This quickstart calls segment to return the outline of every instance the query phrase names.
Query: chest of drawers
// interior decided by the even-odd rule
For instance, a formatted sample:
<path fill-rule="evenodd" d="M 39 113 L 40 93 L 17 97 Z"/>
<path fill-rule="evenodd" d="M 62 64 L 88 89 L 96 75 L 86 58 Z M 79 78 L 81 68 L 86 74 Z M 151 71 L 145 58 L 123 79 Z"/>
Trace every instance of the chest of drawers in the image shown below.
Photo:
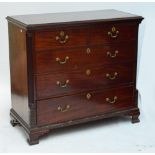
<path fill-rule="evenodd" d="M 104 11 L 94 11 L 71 13 L 43 14 L 39 15 L 32 15 L 10 16 L 7 17 L 8 22 L 9 34 L 11 85 L 12 108 L 10 112 L 12 125 L 20 124 L 26 132 L 29 144 L 35 144 L 39 142 L 39 138 L 53 129 L 105 118 L 117 116 L 130 116 L 133 123 L 139 121 L 138 116 L 140 114 L 137 101 L 136 78 L 138 30 L 139 24 L 142 20 L 142 17 L 114 10 L 106 10 Z"/>

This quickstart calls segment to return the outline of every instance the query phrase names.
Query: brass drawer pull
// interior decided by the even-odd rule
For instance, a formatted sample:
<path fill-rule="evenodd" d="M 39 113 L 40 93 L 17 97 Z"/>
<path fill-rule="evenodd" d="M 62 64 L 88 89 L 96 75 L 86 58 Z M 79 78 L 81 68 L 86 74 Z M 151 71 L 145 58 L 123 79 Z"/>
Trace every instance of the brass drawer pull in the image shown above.
<path fill-rule="evenodd" d="M 106 102 L 111 103 L 112 104 L 116 102 L 118 98 L 116 97 L 118 96 L 114 96 L 113 100 L 109 99 L 111 98 L 106 98 Z"/>
<path fill-rule="evenodd" d="M 111 32 L 108 32 L 108 35 L 112 38 L 117 38 L 119 33 L 118 29 L 117 31 L 115 27 L 112 27 Z"/>
<path fill-rule="evenodd" d="M 90 54 L 91 52 L 90 48 L 87 48 L 86 51 L 87 54 Z"/>
<path fill-rule="evenodd" d="M 111 58 L 115 58 L 119 52 L 116 50 L 113 55 L 112 53 L 108 51 L 107 53 L 107 57 L 108 56 Z"/>
<path fill-rule="evenodd" d="M 60 106 L 58 106 L 57 110 L 61 112 L 66 112 L 70 109 L 70 105 L 66 105 L 65 108 L 63 108 Z"/>
<path fill-rule="evenodd" d="M 64 84 L 63 84 L 59 81 L 56 82 L 56 84 L 63 88 L 67 87 L 67 85 L 69 82 L 69 80 L 66 80 Z"/>
<path fill-rule="evenodd" d="M 106 75 L 106 77 L 111 80 L 117 79 L 116 78 L 118 75 L 117 71 L 116 73 L 115 71 L 114 75 L 110 75 L 108 72 Z"/>
<path fill-rule="evenodd" d="M 87 93 L 86 97 L 88 100 L 92 98 L 90 97 L 92 97 L 90 93 Z"/>
<path fill-rule="evenodd" d="M 69 36 L 67 35 L 65 35 L 64 31 L 60 31 L 59 36 L 56 36 L 56 40 L 60 42 L 59 43 L 63 44 L 67 42 L 69 38 Z"/>
<path fill-rule="evenodd" d="M 86 74 L 88 77 L 91 73 L 91 70 L 89 69 L 86 70 Z"/>
<path fill-rule="evenodd" d="M 60 58 L 56 58 L 56 61 L 60 63 L 58 64 L 64 64 L 68 61 L 66 60 L 69 60 L 69 57 L 67 55 L 64 60 L 65 61 L 61 61 Z"/>

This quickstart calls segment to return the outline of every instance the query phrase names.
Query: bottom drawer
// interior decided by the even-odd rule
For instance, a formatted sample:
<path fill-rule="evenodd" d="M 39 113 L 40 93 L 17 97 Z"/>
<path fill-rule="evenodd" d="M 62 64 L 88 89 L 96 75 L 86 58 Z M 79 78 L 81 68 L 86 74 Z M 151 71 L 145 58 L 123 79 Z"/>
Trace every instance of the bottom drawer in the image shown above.
<path fill-rule="evenodd" d="M 70 96 L 66 96 L 58 98 L 55 98 L 47 100 L 42 100 L 37 102 L 37 123 L 39 126 L 47 124 L 52 124 L 64 122 L 82 118 L 89 117 L 93 116 L 107 113 L 121 110 L 126 109 L 131 107 L 135 107 L 134 96 L 134 87 L 130 86 L 131 87 L 114 88 L 106 90 L 102 90 L 87 92 L 75 95 Z"/>

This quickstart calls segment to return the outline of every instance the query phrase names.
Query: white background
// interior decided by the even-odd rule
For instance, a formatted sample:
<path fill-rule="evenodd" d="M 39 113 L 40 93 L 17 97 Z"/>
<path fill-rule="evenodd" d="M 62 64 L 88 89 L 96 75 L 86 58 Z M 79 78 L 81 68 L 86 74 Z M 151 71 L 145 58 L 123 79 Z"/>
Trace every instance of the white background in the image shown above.
<path fill-rule="evenodd" d="M 0 3 L 0 152 L 155 152 L 155 81 L 155 16 L 155 3 Z M 101 9 L 116 9 L 143 16 L 145 19 L 140 26 L 139 43 L 138 70 L 137 87 L 140 93 L 141 98 L 139 98 L 139 105 L 141 113 L 140 118 L 141 122 L 137 124 L 131 124 L 130 119 L 124 118 L 115 118 L 88 124 L 80 126 L 76 126 L 68 128 L 64 128 L 60 130 L 51 132 L 49 136 L 42 138 L 39 145 L 29 146 L 26 142 L 26 137 L 22 128 L 18 127 L 13 128 L 9 123 L 10 120 L 9 115 L 9 110 L 11 106 L 10 88 L 9 65 L 8 37 L 6 16 L 11 15 L 39 13 L 66 12 L 70 11 L 103 10 Z"/>

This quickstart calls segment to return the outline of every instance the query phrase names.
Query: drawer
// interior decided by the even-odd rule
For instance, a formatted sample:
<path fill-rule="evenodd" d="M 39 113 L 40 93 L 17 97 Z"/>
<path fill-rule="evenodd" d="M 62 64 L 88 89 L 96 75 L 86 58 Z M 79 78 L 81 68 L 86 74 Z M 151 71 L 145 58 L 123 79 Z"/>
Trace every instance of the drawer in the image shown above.
<path fill-rule="evenodd" d="M 132 83 L 134 80 L 135 69 L 134 68 L 134 64 L 130 63 L 122 63 L 124 64 L 106 65 L 101 68 L 84 68 L 80 70 L 82 71 L 63 73 L 58 72 L 60 73 L 47 74 L 35 76 L 36 80 L 37 95 L 37 99 L 42 99 L 49 98 L 55 96 L 67 95 L 68 94 L 75 93 L 83 91 L 97 88 L 108 87 L 111 85 L 118 85 L 128 83 Z"/>
<path fill-rule="evenodd" d="M 116 42 L 122 42 L 132 40 L 137 40 L 138 29 L 138 25 L 135 23 L 131 24 L 131 23 L 116 23 L 112 24 L 99 24 L 93 27 L 92 28 L 90 38 L 90 43 L 91 45 L 102 44 L 109 43 L 107 44 L 112 44 Z"/>
<path fill-rule="evenodd" d="M 36 31 L 35 34 L 34 45 L 35 43 L 35 51 L 45 50 L 52 49 L 62 48 L 78 46 L 86 45 L 88 38 L 88 29 L 84 27 L 80 27 L 80 28 L 69 29 L 65 28 L 60 28 L 52 31 Z"/>
<path fill-rule="evenodd" d="M 91 92 L 85 92 L 77 95 L 60 97 L 61 98 L 55 98 L 47 100 L 38 101 L 37 104 L 37 123 L 39 126 L 47 124 L 52 124 L 70 121 L 72 121 L 93 116 L 105 114 L 112 112 L 119 111 L 135 107 L 136 106 L 134 100 L 134 88 L 132 87 L 124 87 L 120 88 L 110 89 Z"/>
<path fill-rule="evenodd" d="M 87 47 L 72 49 L 68 49 L 52 51 L 45 51 L 36 53 L 36 58 L 35 73 L 39 74 L 44 73 L 46 73 L 56 71 L 64 71 L 64 72 L 81 69 L 81 68 L 87 64 L 87 65 L 94 66 L 100 66 L 106 64 L 113 64 L 118 62 L 121 63 L 121 62 L 134 61 L 136 58 L 136 42 L 129 42 L 125 44 L 115 44 L 112 46 L 97 46 Z"/>

